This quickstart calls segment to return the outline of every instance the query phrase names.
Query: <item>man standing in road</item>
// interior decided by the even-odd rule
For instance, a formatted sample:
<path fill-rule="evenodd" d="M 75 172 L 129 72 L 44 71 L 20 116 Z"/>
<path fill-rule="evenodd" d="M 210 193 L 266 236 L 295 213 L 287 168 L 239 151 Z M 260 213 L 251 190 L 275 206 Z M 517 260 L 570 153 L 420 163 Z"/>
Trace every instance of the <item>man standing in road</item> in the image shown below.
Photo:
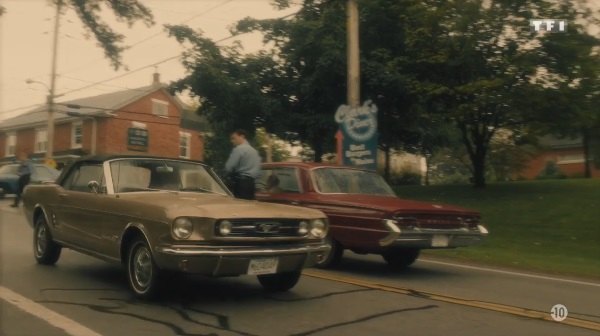
<path fill-rule="evenodd" d="M 20 152 L 18 158 L 20 162 L 20 165 L 18 169 L 17 174 L 19 176 L 18 181 L 18 187 L 16 196 L 14 202 L 11 206 L 14 207 L 18 207 L 20 202 L 22 193 L 25 187 L 30 181 L 31 175 L 33 172 L 33 165 L 27 154 L 24 152 Z"/>
<path fill-rule="evenodd" d="M 252 200 L 255 199 L 255 179 L 259 177 L 261 166 L 261 159 L 257 151 L 247 142 L 247 133 L 243 130 L 236 130 L 231 134 L 230 139 L 234 147 L 225 165 L 225 169 L 232 183 L 233 192 L 235 197 L 239 198 Z"/>

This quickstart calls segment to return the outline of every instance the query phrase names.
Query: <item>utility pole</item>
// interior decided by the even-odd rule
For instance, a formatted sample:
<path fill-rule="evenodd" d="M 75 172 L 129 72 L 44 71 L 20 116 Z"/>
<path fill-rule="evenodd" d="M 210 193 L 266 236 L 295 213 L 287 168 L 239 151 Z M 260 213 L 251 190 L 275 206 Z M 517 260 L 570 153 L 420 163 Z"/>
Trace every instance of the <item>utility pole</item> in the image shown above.
<path fill-rule="evenodd" d="M 359 36 L 359 13 L 357 0 L 347 0 L 347 72 L 347 105 L 352 109 L 360 107 L 360 59 Z M 337 164 L 341 165 L 344 163 L 343 154 L 343 134 L 340 128 L 336 134 L 337 152 Z"/>
<path fill-rule="evenodd" d="M 356 108 L 360 106 L 360 62 L 359 39 L 359 14 L 357 0 L 347 0 L 347 60 L 348 64 L 347 69 L 347 95 L 348 105 L 352 108 Z"/>
<path fill-rule="evenodd" d="M 56 0 L 56 8 L 53 37 L 53 44 L 51 69 L 50 86 L 49 93 L 47 97 L 48 112 L 47 133 L 47 148 L 45 157 L 48 162 L 53 159 L 54 144 L 54 101 L 55 95 L 56 73 L 57 62 L 58 40 L 61 11 L 63 4 L 63 0 Z"/>

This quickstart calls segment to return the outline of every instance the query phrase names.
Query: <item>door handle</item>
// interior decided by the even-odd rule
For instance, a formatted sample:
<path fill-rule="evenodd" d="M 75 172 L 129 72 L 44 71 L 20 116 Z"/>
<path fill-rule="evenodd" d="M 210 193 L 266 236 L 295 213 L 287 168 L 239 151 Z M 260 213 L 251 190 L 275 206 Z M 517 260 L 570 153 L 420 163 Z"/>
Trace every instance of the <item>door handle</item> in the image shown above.
<path fill-rule="evenodd" d="M 300 202 L 296 201 L 291 201 L 291 203 L 289 204 L 294 205 L 300 205 Z"/>
<path fill-rule="evenodd" d="M 59 198 L 63 199 L 67 197 L 68 195 L 65 193 L 60 193 L 58 194 Z"/>

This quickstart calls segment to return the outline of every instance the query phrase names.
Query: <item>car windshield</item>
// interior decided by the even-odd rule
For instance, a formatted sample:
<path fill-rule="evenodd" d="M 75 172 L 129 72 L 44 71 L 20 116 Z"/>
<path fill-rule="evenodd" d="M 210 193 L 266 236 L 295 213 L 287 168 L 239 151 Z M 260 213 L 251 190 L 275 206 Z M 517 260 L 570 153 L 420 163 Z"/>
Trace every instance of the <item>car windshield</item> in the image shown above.
<path fill-rule="evenodd" d="M 228 194 L 222 182 L 205 166 L 201 164 L 173 160 L 151 159 L 126 159 L 124 160 L 116 160 L 110 163 L 110 166 L 114 189 L 116 193 L 147 191 L 162 191 L 160 190 L 197 192 L 209 193 Z"/>
<path fill-rule="evenodd" d="M 17 174 L 18 168 L 20 166 L 16 165 L 6 165 L 1 167 L 0 168 L 0 174 Z"/>
<path fill-rule="evenodd" d="M 315 185 L 319 192 L 324 193 L 337 193 L 360 194 L 395 196 L 394 192 L 381 176 L 373 172 L 353 169 L 339 168 L 320 168 L 313 171 Z"/>
<path fill-rule="evenodd" d="M 43 165 L 35 165 L 34 168 L 33 178 L 38 181 L 55 181 L 60 174 L 57 170 L 52 169 Z"/>

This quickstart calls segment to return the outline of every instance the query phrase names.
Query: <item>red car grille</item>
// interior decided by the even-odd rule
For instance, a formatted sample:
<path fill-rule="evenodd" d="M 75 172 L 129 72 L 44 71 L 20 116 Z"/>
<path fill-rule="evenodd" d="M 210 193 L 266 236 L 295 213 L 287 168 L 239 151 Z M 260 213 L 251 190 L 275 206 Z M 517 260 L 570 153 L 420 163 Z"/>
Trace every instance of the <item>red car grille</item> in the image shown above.
<path fill-rule="evenodd" d="M 452 229 L 475 228 L 479 223 L 479 218 L 471 216 L 440 215 L 432 215 L 419 214 L 415 215 L 399 215 L 394 218 L 400 223 L 401 227 L 408 228 L 435 229 Z"/>

